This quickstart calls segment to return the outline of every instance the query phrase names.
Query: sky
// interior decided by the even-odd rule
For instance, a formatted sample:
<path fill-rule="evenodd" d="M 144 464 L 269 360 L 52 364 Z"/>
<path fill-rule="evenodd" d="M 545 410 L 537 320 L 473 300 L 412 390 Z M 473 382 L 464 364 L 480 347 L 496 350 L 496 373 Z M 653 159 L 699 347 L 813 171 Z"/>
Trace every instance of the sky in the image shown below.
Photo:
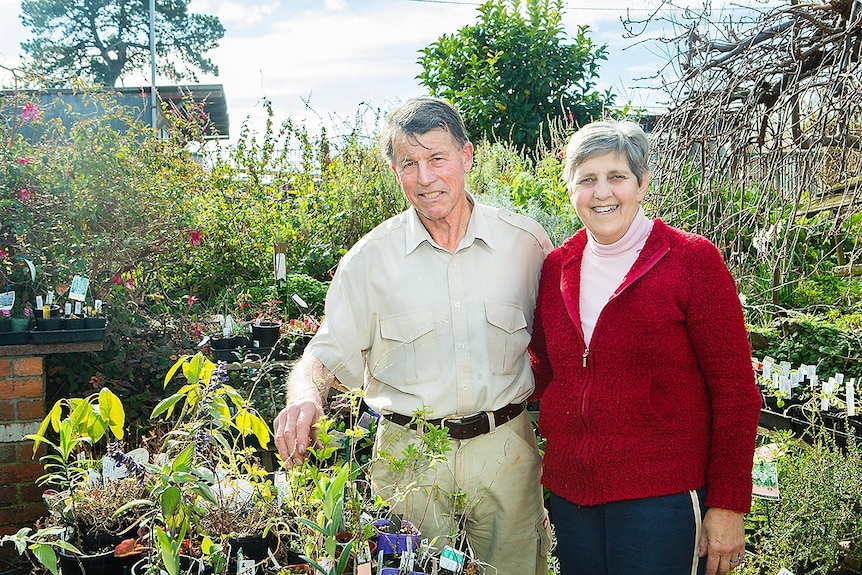
<path fill-rule="evenodd" d="M 415 77 L 422 71 L 417 62 L 420 50 L 444 35 L 477 22 L 480 0 L 191 0 L 190 12 L 217 15 L 227 31 L 218 48 L 206 54 L 219 66 L 219 76 L 200 76 L 200 83 L 223 84 L 230 117 L 231 142 L 235 141 L 244 120 L 258 134 L 263 130 L 265 114 L 261 104 L 264 98 L 271 100 L 277 123 L 288 118 L 316 133 L 322 125 L 330 135 L 346 134 L 353 128 L 410 97 L 427 93 Z M 659 106 L 662 94 L 642 87 L 656 84 L 654 80 L 639 79 L 654 75 L 663 65 L 662 57 L 626 38 L 620 17 L 625 15 L 628 0 L 565 0 L 564 25 L 570 39 L 580 25 L 590 25 L 589 36 L 596 45 L 608 44 L 608 60 L 601 64 L 598 89 L 612 88 L 620 105 L 630 100 L 636 106 Z M 14 68 L 19 61 L 20 43 L 30 36 L 20 21 L 20 1 L 0 0 L 0 66 Z M 124 86 L 148 85 L 148 71 L 123 81 Z M 0 86 L 9 88 L 8 76 L 0 68 Z M 641 15 L 645 16 L 652 0 L 639 3 Z M 156 84 L 173 83 L 159 77 Z"/>

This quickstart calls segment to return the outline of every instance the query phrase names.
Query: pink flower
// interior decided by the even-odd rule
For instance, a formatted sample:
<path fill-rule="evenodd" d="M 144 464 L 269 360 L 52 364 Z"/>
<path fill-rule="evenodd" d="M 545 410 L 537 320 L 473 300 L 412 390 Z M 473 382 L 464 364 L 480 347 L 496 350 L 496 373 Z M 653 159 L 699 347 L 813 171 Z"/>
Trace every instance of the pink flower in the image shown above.
<path fill-rule="evenodd" d="M 24 105 L 21 111 L 21 117 L 23 121 L 27 121 L 33 119 L 38 115 L 39 109 L 37 105 L 29 103 Z"/>
<path fill-rule="evenodd" d="M 21 165 L 28 165 L 33 161 L 33 157 L 17 157 L 15 162 Z"/>
<path fill-rule="evenodd" d="M 122 279 L 120 275 L 116 274 L 112 276 L 112 282 L 117 285 L 122 285 Z"/>
<path fill-rule="evenodd" d="M 125 280 L 124 287 L 129 290 L 133 290 L 135 286 L 134 279 L 130 276 L 128 276 Z"/>
<path fill-rule="evenodd" d="M 198 298 L 194 295 L 189 295 L 187 299 L 188 306 L 192 306 L 197 302 Z"/>
<path fill-rule="evenodd" d="M 190 243 L 192 247 L 196 247 L 200 243 L 202 239 L 202 233 L 196 230 L 189 230 L 188 232 Z"/>
<path fill-rule="evenodd" d="M 5 250 L 1 248 L 0 249 L 0 260 L 5 260 L 8 256 L 8 252 Z"/>
<path fill-rule="evenodd" d="M 31 197 L 31 193 L 29 189 L 25 188 L 23 188 L 19 190 L 19 199 L 22 201 L 29 201 Z"/>

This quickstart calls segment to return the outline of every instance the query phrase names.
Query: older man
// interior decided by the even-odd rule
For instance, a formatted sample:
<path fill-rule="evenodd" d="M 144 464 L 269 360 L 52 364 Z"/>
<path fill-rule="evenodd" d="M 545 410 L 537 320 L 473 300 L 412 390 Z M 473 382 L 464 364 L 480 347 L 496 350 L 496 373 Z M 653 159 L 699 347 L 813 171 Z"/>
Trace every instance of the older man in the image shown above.
<path fill-rule="evenodd" d="M 472 165 L 473 149 L 458 111 L 441 99 L 422 97 L 406 101 L 387 115 L 380 145 L 411 207 L 373 229 L 342 258 L 327 295 L 325 321 L 288 380 L 288 405 L 275 420 L 276 445 L 287 465 L 303 460 L 330 386 L 364 387 L 366 404 L 382 415 L 375 444 L 376 452 L 400 453 L 407 445 L 420 443 L 410 417 L 422 409 L 431 423 L 446 426 L 451 439 L 446 464 L 397 473 L 379 459 L 372 467 L 372 480 L 382 496 L 422 530 L 423 536 L 445 544 L 463 527 L 475 558 L 495 566 L 499 574 L 546 573 L 547 533 L 540 479 L 541 461 L 525 402 L 535 388 L 527 355 L 541 264 L 552 246 L 542 227 L 529 218 L 476 203 L 465 187 L 465 178 Z"/>

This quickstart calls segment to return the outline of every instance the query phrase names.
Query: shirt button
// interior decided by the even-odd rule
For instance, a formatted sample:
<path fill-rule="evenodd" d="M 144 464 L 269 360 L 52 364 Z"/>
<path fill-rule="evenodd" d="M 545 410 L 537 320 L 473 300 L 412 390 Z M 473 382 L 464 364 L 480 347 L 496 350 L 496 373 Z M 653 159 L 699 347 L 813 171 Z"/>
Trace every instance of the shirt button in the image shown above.
<path fill-rule="evenodd" d="M 455 305 L 454 303 L 455 308 L 459 308 L 461 307 L 461 303 L 459 302 L 455 302 Z"/>
<path fill-rule="evenodd" d="M 459 349 L 464 349 L 465 347 L 465 345 L 463 344 L 459 344 Z"/>

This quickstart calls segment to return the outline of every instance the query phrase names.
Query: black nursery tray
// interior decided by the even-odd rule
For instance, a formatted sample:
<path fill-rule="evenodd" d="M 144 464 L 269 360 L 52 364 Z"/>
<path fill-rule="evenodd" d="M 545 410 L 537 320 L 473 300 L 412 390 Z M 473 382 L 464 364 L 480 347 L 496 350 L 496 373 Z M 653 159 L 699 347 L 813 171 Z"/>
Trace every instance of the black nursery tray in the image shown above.
<path fill-rule="evenodd" d="M 61 330 L 34 331 L 30 332 L 31 341 L 34 344 L 70 343 L 75 342 L 100 341 L 104 338 L 106 328 L 97 328 L 95 329 Z"/>
<path fill-rule="evenodd" d="M 22 332 L 0 332 L 0 345 L 23 345 L 28 342 L 30 334 L 27 330 Z"/>

